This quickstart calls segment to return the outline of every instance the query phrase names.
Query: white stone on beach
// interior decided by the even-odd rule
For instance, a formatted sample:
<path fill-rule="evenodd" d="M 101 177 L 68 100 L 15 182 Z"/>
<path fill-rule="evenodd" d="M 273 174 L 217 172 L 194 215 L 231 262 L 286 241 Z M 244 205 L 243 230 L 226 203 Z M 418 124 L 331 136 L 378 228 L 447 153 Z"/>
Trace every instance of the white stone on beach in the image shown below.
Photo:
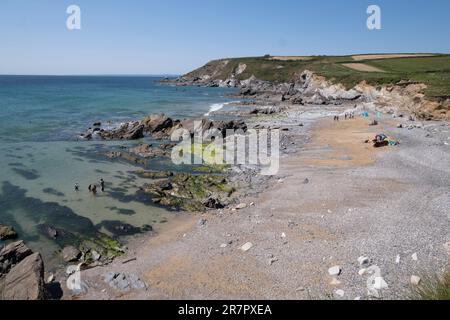
<path fill-rule="evenodd" d="M 375 277 L 374 282 L 374 286 L 373 284 L 374 289 L 379 290 L 387 289 L 388 287 L 388 285 L 382 277 Z"/>
<path fill-rule="evenodd" d="M 237 210 L 239 210 L 247 208 L 247 204 L 245 203 L 241 203 L 239 204 L 234 208 Z"/>
<path fill-rule="evenodd" d="M 221 244 L 220 247 L 222 248 L 226 248 L 227 246 L 227 244 L 223 243 L 225 244 Z"/>
<path fill-rule="evenodd" d="M 246 252 L 250 250 L 253 246 L 254 245 L 250 242 L 249 242 L 245 244 L 240 248 L 243 252 Z"/>
<path fill-rule="evenodd" d="M 286 234 L 284 232 L 281 234 L 281 238 L 286 238 Z"/>
<path fill-rule="evenodd" d="M 417 253 L 414 253 L 414 255 L 413 253 L 411 257 L 413 261 L 418 261 L 418 257 Z"/>
<path fill-rule="evenodd" d="M 361 277 L 362 276 L 367 273 L 367 269 L 362 269 L 361 270 L 360 269 L 358 273 Z"/>
<path fill-rule="evenodd" d="M 367 257 L 362 256 L 357 259 L 359 264 L 362 266 L 362 265 L 366 265 L 370 263 L 370 259 Z"/>
<path fill-rule="evenodd" d="M 396 261 L 396 264 L 399 264 L 401 259 L 400 255 L 397 255 L 396 259 L 395 263 Z"/>
<path fill-rule="evenodd" d="M 337 276 L 341 274 L 341 270 L 342 271 L 340 266 L 335 266 L 328 269 L 328 271 L 329 275 L 333 276 Z"/>
<path fill-rule="evenodd" d="M 335 292 L 336 296 L 341 297 L 341 298 L 344 297 L 345 293 L 344 291 L 339 289 L 340 290 L 336 290 Z"/>
<path fill-rule="evenodd" d="M 412 277 L 411 275 L 411 284 L 417 286 L 420 284 L 421 280 L 421 278 L 417 276 L 413 275 Z"/>

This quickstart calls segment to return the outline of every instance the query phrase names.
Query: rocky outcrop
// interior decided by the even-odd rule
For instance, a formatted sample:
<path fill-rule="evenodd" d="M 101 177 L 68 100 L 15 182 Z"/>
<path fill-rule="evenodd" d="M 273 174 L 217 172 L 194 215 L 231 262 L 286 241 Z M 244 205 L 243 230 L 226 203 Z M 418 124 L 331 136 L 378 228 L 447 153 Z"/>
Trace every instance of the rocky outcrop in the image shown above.
<path fill-rule="evenodd" d="M 155 203 L 161 205 L 174 209 L 178 209 L 190 211 L 202 211 L 209 208 L 222 208 L 232 202 L 231 196 L 235 190 L 229 181 L 225 177 L 218 175 L 196 175 L 184 173 L 179 173 L 167 179 L 160 180 L 145 186 L 144 188 L 146 192 L 152 195 L 152 198 Z"/>
<path fill-rule="evenodd" d="M 39 253 L 33 253 L 21 240 L 7 245 L 0 250 L 0 276 L 2 284 L 0 291 L 0 300 L 38 300 L 47 298 L 44 280 L 44 266 L 42 258 Z"/>
<path fill-rule="evenodd" d="M 32 251 L 25 245 L 23 241 L 19 241 L 17 242 L 11 243 L 0 249 L 0 275 L 8 273 L 13 266 L 17 264 L 21 261 L 28 256 L 32 254 Z"/>
<path fill-rule="evenodd" d="M 15 230 L 12 227 L 3 225 L 0 224 L 0 240 L 6 240 L 13 239 L 17 238 L 17 234 Z"/>
<path fill-rule="evenodd" d="M 61 255 L 64 261 L 67 262 L 71 262 L 78 261 L 81 256 L 82 253 L 76 248 L 72 246 L 68 246 L 64 247 L 61 253 Z"/>
<path fill-rule="evenodd" d="M 107 131 L 105 130 L 99 132 L 100 138 L 108 140 L 136 140 L 140 139 L 144 137 L 144 125 L 139 122 L 132 122 L 123 124 L 118 130 Z"/>
<path fill-rule="evenodd" d="M 13 268 L 10 271 L 6 276 L 4 282 L 3 300 L 41 300 L 47 298 L 44 279 L 44 266 L 42 258 L 39 253 L 35 253 L 30 255 L 24 259 L 17 265 Z"/>

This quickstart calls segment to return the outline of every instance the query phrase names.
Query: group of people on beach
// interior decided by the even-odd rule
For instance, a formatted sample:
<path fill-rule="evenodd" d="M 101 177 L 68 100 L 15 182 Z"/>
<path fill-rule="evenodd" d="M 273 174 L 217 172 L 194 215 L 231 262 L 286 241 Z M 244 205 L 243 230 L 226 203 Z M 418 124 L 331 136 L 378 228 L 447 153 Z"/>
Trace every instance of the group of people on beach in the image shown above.
<path fill-rule="evenodd" d="M 92 192 L 95 196 L 97 193 L 97 185 L 95 184 L 90 184 L 88 187 L 89 192 L 91 193 Z M 105 190 L 105 181 L 102 179 L 100 179 L 100 188 L 103 193 Z M 76 192 L 80 191 L 80 188 L 78 183 L 76 183 L 74 188 Z"/>
<path fill-rule="evenodd" d="M 346 112 L 344 115 L 345 120 L 352 119 L 356 118 L 355 117 L 355 113 L 353 111 L 351 112 Z M 334 117 L 334 121 L 340 121 L 340 115 L 335 115 Z"/>

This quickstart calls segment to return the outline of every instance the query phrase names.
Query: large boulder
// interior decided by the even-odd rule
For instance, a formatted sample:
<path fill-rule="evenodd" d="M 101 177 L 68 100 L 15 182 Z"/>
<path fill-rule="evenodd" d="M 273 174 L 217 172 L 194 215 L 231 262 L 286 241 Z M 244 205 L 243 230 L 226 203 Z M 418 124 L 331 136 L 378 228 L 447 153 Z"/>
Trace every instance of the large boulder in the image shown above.
<path fill-rule="evenodd" d="M 0 275 L 8 272 L 12 267 L 20 262 L 28 256 L 32 254 L 32 251 L 25 245 L 23 241 L 19 241 L 17 242 L 11 243 L 4 247 L 0 249 Z"/>
<path fill-rule="evenodd" d="M 129 122 L 131 123 L 126 123 L 120 126 L 120 128 L 115 130 L 105 130 L 98 132 L 99 136 L 103 139 L 112 140 L 136 140 L 140 139 L 144 137 L 144 126 L 139 122 Z"/>
<path fill-rule="evenodd" d="M 1 225 L 0 223 L 0 240 L 2 240 L 15 239 L 17 236 L 17 234 L 13 228 L 9 226 Z"/>
<path fill-rule="evenodd" d="M 23 260 L 8 273 L 4 281 L 4 285 L 3 300 L 42 300 L 47 297 L 45 288 L 44 273 L 44 266 L 42 258 L 38 252 L 29 256 Z"/>
<path fill-rule="evenodd" d="M 71 262 L 78 261 L 81 255 L 81 251 L 76 248 L 72 246 L 68 246 L 64 247 L 61 253 L 61 255 L 64 261 L 67 262 Z"/>
<path fill-rule="evenodd" d="M 166 131 L 172 128 L 174 124 L 174 122 L 172 119 L 168 117 L 164 114 L 153 114 L 143 119 L 142 124 L 144 125 L 144 129 L 145 131 L 153 134 L 154 133 L 160 132 L 162 131 Z"/>

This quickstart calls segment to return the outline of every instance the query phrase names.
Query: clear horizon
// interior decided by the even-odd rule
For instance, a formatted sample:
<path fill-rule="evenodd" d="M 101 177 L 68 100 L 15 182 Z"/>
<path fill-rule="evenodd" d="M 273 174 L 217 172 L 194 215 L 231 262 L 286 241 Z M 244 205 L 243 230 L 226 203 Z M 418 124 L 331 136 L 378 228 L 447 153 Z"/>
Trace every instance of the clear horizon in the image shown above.
<path fill-rule="evenodd" d="M 111 2 L 100 0 L 93 3 L 86 0 L 76 0 L 55 2 L 50 0 L 36 2 L 21 0 L 2 2 L 0 13 L 0 74 L 5 75 L 132 76 L 179 75 L 201 66 L 211 60 L 223 58 L 261 56 L 266 54 L 286 56 L 303 55 L 342 55 L 376 53 L 450 53 L 450 23 L 447 14 L 450 10 L 450 2 L 414 0 L 386 1 L 349 0 L 344 3 L 328 0 L 318 2 L 286 0 L 265 2 L 263 6 L 256 0 L 239 1 L 235 0 L 219 3 L 202 0 L 188 2 L 180 0 L 159 1 Z M 367 30 L 367 6 L 375 4 L 381 7 L 382 30 Z M 81 30 L 67 30 L 67 6 L 77 4 L 81 9 Z"/>

